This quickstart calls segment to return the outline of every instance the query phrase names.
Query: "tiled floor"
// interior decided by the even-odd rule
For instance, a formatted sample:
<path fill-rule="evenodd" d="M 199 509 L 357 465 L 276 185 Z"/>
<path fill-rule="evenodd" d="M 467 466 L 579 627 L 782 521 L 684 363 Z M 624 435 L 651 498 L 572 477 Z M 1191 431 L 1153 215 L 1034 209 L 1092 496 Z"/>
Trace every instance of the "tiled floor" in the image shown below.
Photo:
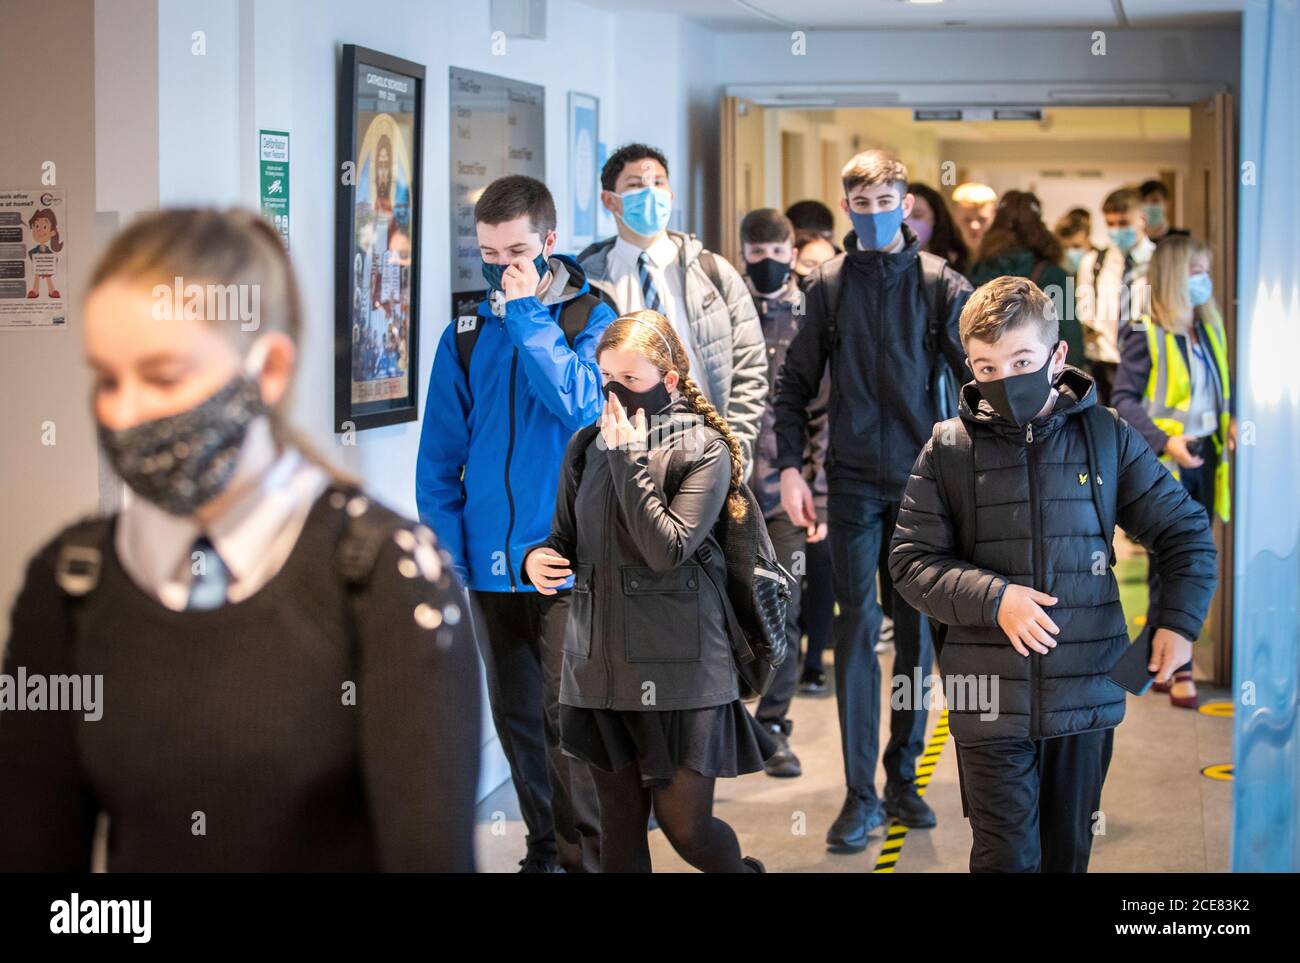
<path fill-rule="evenodd" d="M 1166 696 L 1150 693 L 1141 699 L 1130 697 L 1127 718 L 1117 731 L 1114 754 L 1103 796 L 1105 831 L 1094 844 L 1091 868 L 1094 872 L 1149 871 L 1227 871 L 1232 783 L 1210 780 L 1199 773 L 1203 766 L 1230 762 L 1232 720 L 1171 707 Z M 793 708 L 794 745 L 805 773 L 796 779 L 775 779 L 760 773 L 718 782 L 715 813 L 734 826 L 745 852 L 759 857 L 772 872 L 870 872 L 882 845 L 878 836 L 863 854 L 847 856 L 827 853 L 823 837 L 844 799 L 835 699 L 798 697 Z M 966 872 L 970 843 L 970 829 L 961 814 L 953 743 L 946 742 L 925 797 L 940 820 L 936 829 L 909 831 L 894 872 Z M 524 852 L 523 828 L 509 782 L 481 804 L 477 843 L 481 871 L 512 872 Z M 674 853 L 660 831 L 650 834 L 656 872 L 693 871 Z M 1201 684 L 1202 702 L 1226 700 L 1226 693 Z M 882 669 L 889 673 L 893 656 L 883 655 Z"/>

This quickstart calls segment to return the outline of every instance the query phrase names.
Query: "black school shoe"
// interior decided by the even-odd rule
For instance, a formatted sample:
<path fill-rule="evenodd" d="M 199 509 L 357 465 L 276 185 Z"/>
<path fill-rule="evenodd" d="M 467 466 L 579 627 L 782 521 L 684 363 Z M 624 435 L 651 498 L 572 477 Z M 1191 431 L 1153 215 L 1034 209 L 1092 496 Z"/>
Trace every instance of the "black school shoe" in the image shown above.
<path fill-rule="evenodd" d="M 789 735 L 785 732 L 780 723 L 766 723 L 765 725 L 777 745 L 777 751 L 764 762 L 764 771 L 770 776 L 778 778 L 788 778 L 801 776 L 802 771 L 800 761 L 790 747 L 789 742 Z"/>
<path fill-rule="evenodd" d="M 804 668 L 798 684 L 798 692 L 803 695 L 818 696 L 825 696 L 830 692 L 825 671 Z"/>
<path fill-rule="evenodd" d="M 918 793 L 913 784 L 903 788 L 886 787 L 884 799 L 884 810 L 891 817 L 903 825 L 912 828 L 934 828 L 937 824 L 937 816 Z"/>
<path fill-rule="evenodd" d="M 866 848 L 869 837 L 886 823 L 886 813 L 879 804 L 874 804 L 849 789 L 841 811 L 827 833 L 826 840 L 828 850 L 833 853 L 842 854 L 858 853 Z"/>
<path fill-rule="evenodd" d="M 543 857 L 530 855 L 521 860 L 519 873 L 566 873 L 557 861 Z"/>
<path fill-rule="evenodd" d="M 744 856 L 741 861 L 749 866 L 754 873 L 766 873 L 764 864 L 756 858 L 751 856 Z"/>

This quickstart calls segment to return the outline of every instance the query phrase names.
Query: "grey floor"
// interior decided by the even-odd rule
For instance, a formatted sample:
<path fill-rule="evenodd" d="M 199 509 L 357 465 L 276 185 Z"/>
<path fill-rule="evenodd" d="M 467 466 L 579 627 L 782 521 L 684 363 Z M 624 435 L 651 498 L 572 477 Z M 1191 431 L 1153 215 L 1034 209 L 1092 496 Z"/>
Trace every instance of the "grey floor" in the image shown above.
<path fill-rule="evenodd" d="M 1219 872 L 1228 870 L 1231 782 L 1208 779 L 1199 772 L 1205 766 L 1230 763 L 1232 719 L 1172 707 L 1165 695 L 1151 693 L 1141 699 L 1130 696 L 1126 719 L 1117 731 L 1114 754 L 1103 796 L 1104 828 L 1093 848 L 1091 871 Z M 803 763 L 802 777 L 778 780 L 761 773 L 717 782 L 715 814 L 733 825 L 744 851 L 763 860 L 770 872 L 872 872 L 884 841 L 878 836 L 862 855 L 832 855 L 825 850 L 824 834 L 843 801 L 842 765 L 834 697 L 797 697 L 791 715 L 794 722 L 793 747 Z M 961 814 L 954 749 L 951 739 L 945 741 L 925 796 L 939 817 L 936 829 L 907 831 L 894 872 L 966 872 L 970 843 L 970 829 Z M 524 852 L 524 830 L 509 781 L 480 804 L 476 843 L 480 872 L 514 872 Z M 651 832 L 651 848 L 656 872 L 694 871 L 677 856 L 661 832 Z M 1227 701 L 1227 693 L 1200 683 L 1201 702 Z M 891 672 L 892 654 L 881 655 L 882 671 Z M 937 708 L 930 717 L 931 733 L 940 715 Z"/>

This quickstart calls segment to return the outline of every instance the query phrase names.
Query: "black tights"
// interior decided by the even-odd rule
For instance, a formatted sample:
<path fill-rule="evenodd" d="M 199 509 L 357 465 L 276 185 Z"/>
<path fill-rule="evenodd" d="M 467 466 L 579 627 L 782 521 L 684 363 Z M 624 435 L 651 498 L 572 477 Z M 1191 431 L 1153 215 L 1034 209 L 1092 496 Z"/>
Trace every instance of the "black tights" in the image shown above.
<path fill-rule="evenodd" d="M 646 788 L 641 785 L 639 766 L 631 763 L 612 773 L 592 765 L 591 770 L 599 803 L 601 847 L 601 872 L 652 872 L 647 831 L 652 798 L 656 820 L 675 850 L 683 859 L 702 872 L 733 873 L 753 872 L 750 866 L 742 861 L 739 843 L 731 826 L 712 815 L 714 779 L 680 767 L 668 785 Z"/>

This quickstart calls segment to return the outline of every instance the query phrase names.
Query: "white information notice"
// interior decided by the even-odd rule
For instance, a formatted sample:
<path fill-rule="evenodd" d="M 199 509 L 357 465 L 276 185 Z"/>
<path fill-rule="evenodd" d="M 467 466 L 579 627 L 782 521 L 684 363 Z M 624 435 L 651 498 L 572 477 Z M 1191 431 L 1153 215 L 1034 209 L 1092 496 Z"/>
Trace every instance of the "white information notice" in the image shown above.
<path fill-rule="evenodd" d="M 0 327 L 64 326 L 67 320 L 66 191 L 51 188 L 34 190 L 0 189 Z"/>

